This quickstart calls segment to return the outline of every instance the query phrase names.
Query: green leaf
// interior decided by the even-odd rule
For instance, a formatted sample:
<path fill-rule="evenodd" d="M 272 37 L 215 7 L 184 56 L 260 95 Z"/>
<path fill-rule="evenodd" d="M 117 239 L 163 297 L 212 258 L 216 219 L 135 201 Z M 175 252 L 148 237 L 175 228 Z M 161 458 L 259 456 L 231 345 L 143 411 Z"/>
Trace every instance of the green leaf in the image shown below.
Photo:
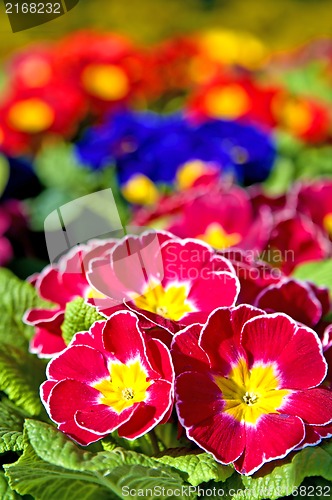
<path fill-rule="evenodd" d="M 23 450 L 23 432 L 24 414 L 16 407 L 7 400 L 8 399 L 3 398 L 0 403 L 0 454 L 9 451 L 18 451 Z"/>
<path fill-rule="evenodd" d="M 18 406 L 22 408 L 30 415 L 39 415 L 43 409 L 39 396 L 39 387 L 45 378 L 45 366 L 43 361 L 23 350 L 7 344 L 2 344 L 0 347 L 0 389 L 7 395 L 9 399 L 15 402 Z"/>
<path fill-rule="evenodd" d="M 293 272 L 292 275 L 295 279 L 310 281 L 319 286 L 324 286 L 328 288 L 332 293 L 332 259 L 328 259 L 330 260 L 309 262 L 302 264 L 298 265 Z"/>
<path fill-rule="evenodd" d="M 324 71 L 324 62 L 315 60 L 310 62 L 310 64 L 302 65 L 299 67 L 283 72 L 283 82 L 292 93 L 306 95 L 308 94 L 308 89 L 310 89 L 310 95 L 319 99 L 320 102 L 323 99 L 328 101 L 332 101 L 332 95 L 331 88 L 326 79 L 321 77 Z"/>
<path fill-rule="evenodd" d="M 263 184 L 265 192 L 270 195 L 277 195 L 285 193 L 288 189 L 294 179 L 295 171 L 293 162 L 291 159 L 279 156 L 276 161 L 270 174 L 268 178 Z"/>
<path fill-rule="evenodd" d="M 21 494 L 30 494 L 38 500 L 77 500 L 123 498 L 123 492 L 122 488 L 141 489 L 145 491 L 159 487 L 172 490 L 179 489 L 185 484 L 179 474 L 171 468 L 161 464 L 153 459 L 132 451 L 117 449 L 95 453 L 85 450 L 75 444 L 62 433 L 51 426 L 35 420 L 27 420 L 25 426 L 27 437 L 31 444 L 26 445 L 23 455 L 16 463 L 4 467 L 11 487 Z M 159 495 L 148 495 L 144 498 L 159 498 Z M 166 495 L 165 498 L 173 498 Z"/>
<path fill-rule="evenodd" d="M 22 495 L 29 494 L 36 500 L 76 500 L 95 500 L 93 499 L 103 500 L 117 498 L 117 495 L 110 495 L 103 483 L 104 481 L 102 477 L 98 477 L 93 473 L 81 473 L 52 465 L 40 459 L 31 446 L 27 446 L 19 460 L 13 464 L 4 466 L 9 482 L 10 487 Z"/>
<path fill-rule="evenodd" d="M 44 226 L 45 220 L 51 212 L 57 209 L 68 202 L 72 201 L 73 197 L 72 195 L 62 190 L 55 188 L 46 188 L 37 196 L 28 200 L 24 200 L 29 214 L 29 223 L 33 231 L 44 231 Z M 68 213 L 73 216 L 72 211 Z"/>
<path fill-rule="evenodd" d="M 50 144 L 46 144 L 37 156 L 35 162 L 35 166 L 38 177 L 46 187 L 56 189 L 60 191 L 66 191 L 72 194 L 72 200 L 77 196 L 83 196 L 93 191 L 98 186 L 97 177 L 94 172 L 80 165 L 74 154 L 74 149 L 72 145 L 61 142 Z M 61 175 L 59 175 L 59 168 L 61 171 Z"/>
<path fill-rule="evenodd" d="M 280 466 L 278 460 L 265 465 L 262 469 L 252 476 L 241 476 L 243 490 L 239 485 L 238 476 L 234 474 L 225 485 L 225 490 L 235 489 L 236 493 L 231 498 L 234 500 L 263 500 L 267 498 L 273 500 L 290 495 L 300 486 L 304 479 L 309 477 L 320 476 L 327 480 L 332 480 L 332 442 L 328 442 L 320 446 L 312 447 L 308 447 L 301 451 L 282 461 Z"/>
<path fill-rule="evenodd" d="M 0 333 L 0 342 L 10 343 L 18 347 L 22 347 L 26 349 L 29 340 L 32 336 L 34 331 L 33 327 L 23 324 L 22 317 L 27 309 L 37 307 L 50 307 L 50 304 L 39 298 L 36 291 L 32 285 L 19 279 L 7 269 L 0 269 L 0 308 L 1 312 Z"/>
<path fill-rule="evenodd" d="M 211 480 L 218 481 L 225 481 L 233 474 L 234 470 L 230 467 L 218 464 L 210 454 L 204 452 L 200 453 L 189 452 L 185 448 L 169 450 L 168 453 L 156 459 L 164 464 L 168 465 L 188 474 L 188 482 L 195 486 Z"/>
<path fill-rule="evenodd" d="M 320 178 L 325 176 L 330 177 L 332 173 L 332 166 L 331 162 L 332 146 L 323 146 L 319 147 L 311 148 L 307 147 L 300 152 L 296 159 L 296 179 L 300 179 L 300 180 Z"/>
<path fill-rule="evenodd" d="M 0 197 L 4 191 L 8 181 L 10 172 L 10 168 L 8 160 L 2 155 L 0 155 Z"/>
<path fill-rule="evenodd" d="M 102 445 L 104 450 L 111 451 L 119 447 L 128 450 L 136 451 L 151 456 L 155 454 L 154 442 L 151 441 L 150 432 L 140 437 L 133 440 L 128 440 L 124 438 L 119 437 L 117 431 L 115 431 L 102 440 Z"/>
<path fill-rule="evenodd" d="M 77 298 L 66 305 L 64 321 L 62 325 L 62 330 L 63 338 L 68 345 L 75 334 L 75 333 L 83 331 L 88 331 L 95 321 L 104 320 L 106 319 L 99 314 L 95 308 L 85 303 L 83 298 Z"/>
<path fill-rule="evenodd" d="M 25 423 L 25 428 L 29 441 L 40 458 L 50 463 L 74 470 L 86 470 L 84 469 L 106 471 L 111 465 L 113 467 L 125 464 L 131 465 L 136 464 L 145 466 L 154 467 L 158 464 L 155 459 L 134 451 L 121 448 L 114 448 L 110 450 L 101 451 L 97 453 L 93 453 L 77 446 L 74 442 L 65 436 L 62 432 L 58 431 L 55 427 L 36 420 L 31 420 L 27 419 Z"/>
<path fill-rule="evenodd" d="M 5 476 L 3 472 L 0 471 L 0 496 L 1 500 L 17 500 L 21 498 L 23 498 L 11 489 Z"/>

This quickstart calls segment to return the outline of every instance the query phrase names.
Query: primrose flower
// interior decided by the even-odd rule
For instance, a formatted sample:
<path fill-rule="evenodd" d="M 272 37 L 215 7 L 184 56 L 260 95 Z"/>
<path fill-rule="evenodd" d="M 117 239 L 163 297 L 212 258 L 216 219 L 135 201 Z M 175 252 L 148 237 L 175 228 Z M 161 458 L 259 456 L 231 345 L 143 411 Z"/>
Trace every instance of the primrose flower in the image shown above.
<path fill-rule="evenodd" d="M 87 280 L 86 275 L 89 259 L 94 258 L 98 255 L 104 255 L 115 243 L 111 240 L 97 242 L 93 240 L 86 245 L 81 245 L 75 248 L 67 254 L 60 258 L 59 263 L 47 266 L 40 274 L 32 277 L 34 285 L 40 297 L 53 303 L 54 307 L 50 309 L 46 309 L 36 308 L 26 311 L 24 318 L 25 322 L 35 327 L 35 333 L 30 343 L 30 351 L 36 354 L 40 357 L 50 357 L 64 349 L 66 345 L 62 337 L 61 325 L 63 323 L 66 304 L 78 297 L 86 298 L 96 296 L 97 292 L 93 290 Z"/>
<path fill-rule="evenodd" d="M 266 247 L 264 250 L 271 265 L 279 267 L 285 274 L 290 274 L 297 265 L 303 262 L 314 260 L 321 260 L 331 255 L 331 243 L 322 230 L 307 217 L 290 210 L 287 214 L 285 210 L 276 222 L 272 231 Z"/>
<path fill-rule="evenodd" d="M 308 216 L 313 222 L 319 226 L 330 239 L 332 239 L 332 181 L 325 179 L 318 181 L 309 183 L 299 186 L 298 195 L 298 204 L 297 208 L 299 212 Z"/>
<path fill-rule="evenodd" d="M 234 186 L 220 186 L 212 188 L 183 204 L 181 211 L 166 228 L 177 236 L 195 238 L 204 241 L 219 250 L 234 247 L 246 250 L 258 251 L 263 249 L 268 239 L 272 226 L 272 221 L 268 209 L 262 209 L 255 217 L 248 197 L 244 189 Z M 235 212 L 237 216 L 233 217 Z"/>
<path fill-rule="evenodd" d="M 26 149 L 12 151 L 13 153 L 34 152 L 39 145 L 41 137 L 45 134 L 49 133 L 60 134 L 66 136 L 70 136 L 76 131 L 77 123 L 82 117 L 83 105 L 82 98 L 78 91 L 66 82 L 62 81 L 52 81 L 42 88 L 30 88 L 26 87 L 13 89 L 2 102 L 0 112 L 4 126 L 7 131 L 12 131 L 12 136 L 17 137 L 16 145 Z M 18 140 L 21 135 L 22 141 Z M 29 138 L 25 142 L 24 138 Z"/>
<path fill-rule="evenodd" d="M 240 282 L 241 287 L 237 303 L 240 304 L 249 304 L 254 305 L 259 293 L 270 286 L 270 285 L 279 283 L 284 276 L 280 269 L 271 266 L 264 261 L 259 259 L 259 255 L 257 251 L 246 251 L 236 248 L 231 248 L 218 252 L 221 255 L 230 260 Z"/>
<path fill-rule="evenodd" d="M 279 126 L 295 136 L 309 143 L 319 143 L 327 140 L 330 132 L 330 117 L 327 105 L 311 99 L 299 97 L 282 93 L 275 96 L 272 107 Z"/>
<path fill-rule="evenodd" d="M 297 321 L 316 329 L 321 319 L 331 310 L 331 304 L 329 296 L 329 289 L 322 287 L 318 287 L 308 282 L 296 280 L 284 277 L 277 283 L 272 284 L 263 289 L 256 298 L 254 305 L 268 312 L 283 312 L 287 314 Z"/>
<path fill-rule="evenodd" d="M 76 334 L 71 343 L 64 351 L 52 359 L 47 368 L 48 379 L 41 387 L 41 397 L 50 418 L 58 424 L 59 429 L 83 445 L 96 441 L 117 429 L 120 436 L 129 439 L 134 439 L 144 434 L 160 423 L 168 420 L 173 404 L 173 388 L 174 374 L 169 350 L 158 340 L 145 337 L 138 325 L 138 318 L 130 311 L 114 313 L 106 322 L 96 322 L 88 332 Z"/>
<path fill-rule="evenodd" d="M 222 308 L 213 312 L 204 325 L 192 325 L 175 335 L 172 345 L 172 355 L 177 376 L 175 385 L 176 405 L 180 421 L 186 430 L 187 436 L 223 464 L 233 463 L 236 470 L 243 474 L 252 474 L 265 463 L 285 456 L 300 445 L 305 438 L 306 426 L 322 426 L 332 421 L 332 391 L 319 386 L 326 376 L 327 366 L 322 351 L 322 346 L 315 332 L 307 327 L 300 325 L 284 314 L 267 314 L 260 310 L 246 305 L 230 309 Z"/>
<path fill-rule="evenodd" d="M 187 108 L 190 117 L 200 121 L 210 118 L 228 120 L 239 120 L 245 123 L 255 123 L 270 128 L 276 125 L 276 120 L 273 114 L 272 106 L 273 100 L 280 92 L 280 88 L 269 87 L 265 87 L 257 83 L 249 76 L 241 77 L 236 77 L 222 74 L 196 89 L 188 99 Z"/>
<path fill-rule="evenodd" d="M 85 30 L 70 35 L 59 42 L 56 48 L 56 63 L 68 80 L 81 91 L 93 112 L 103 116 L 108 111 L 124 107 L 128 101 L 132 102 L 144 96 L 149 86 L 149 71 L 145 71 L 148 59 L 142 50 L 134 46 L 130 40 L 120 35 L 109 33 L 101 33 Z"/>
<path fill-rule="evenodd" d="M 91 260 L 88 275 L 89 284 L 107 299 L 89 298 L 88 303 L 93 303 L 103 314 L 107 314 L 108 308 L 115 303 L 124 303 L 154 325 L 160 325 L 172 333 L 182 325 L 205 321 L 211 311 L 217 307 L 234 305 L 239 291 L 239 283 L 230 262 L 215 253 L 211 247 L 197 240 L 187 239 L 182 240 L 166 233 L 145 232 L 141 237 L 125 237 L 103 257 Z M 156 234 L 159 238 L 159 242 L 155 239 Z"/>

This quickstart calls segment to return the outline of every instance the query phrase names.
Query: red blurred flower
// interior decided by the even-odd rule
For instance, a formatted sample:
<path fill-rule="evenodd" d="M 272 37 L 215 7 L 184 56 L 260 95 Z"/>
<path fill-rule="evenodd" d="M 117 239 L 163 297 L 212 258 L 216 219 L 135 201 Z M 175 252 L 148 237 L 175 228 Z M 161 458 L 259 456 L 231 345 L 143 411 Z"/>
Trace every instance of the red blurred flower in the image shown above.
<path fill-rule="evenodd" d="M 272 105 L 273 100 L 280 91 L 278 88 L 268 87 L 261 85 L 249 77 L 222 76 L 213 80 L 200 88 L 189 98 L 187 105 L 187 111 L 190 117 L 196 120 L 203 120 L 207 118 L 214 118 L 236 120 L 259 124 L 270 128 L 277 123 L 273 114 Z"/>
<path fill-rule="evenodd" d="M 266 247 L 263 252 L 263 258 L 275 267 L 279 267 L 285 274 L 290 274 L 296 266 L 303 262 L 318 260 L 323 259 L 331 255 L 331 243 L 325 236 L 318 226 L 315 225 L 310 219 L 290 210 L 288 213 L 283 212 L 274 227 Z"/>
<path fill-rule="evenodd" d="M 66 82 L 53 82 L 41 88 L 30 88 L 24 87 L 15 89 L 7 95 L 1 105 L 0 112 L 4 139 L 3 149 L 11 153 L 19 154 L 25 152 L 34 152 L 39 146 L 42 139 L 46 133 L 58 134 L 62 136 L 71 136 L 76 130 L 79 121 L 85 112 L 84 105 L 81 94 Z"/>
<path fill-rule="evenodd" d="M 332 182 L 326 178 L 318 181 L 303 184 L 298 187 L 298 203 L 297 207 L 298 211 L 306 215 L 326 233 L 331 240 L 332 238 Z"/>
<path fill-rule="evenodd" d="M 137 48 L 127 39 L 121 35 L 82 31 L 69 36 L 61 41 L 57 47 L 57 64 L 61 71 L 72 84 L 78 87 L 90 104 L 92 111 L 102 115 L 109 110 L 121 106 L 129 102 L 139 101 L 145 98 L 145 94 L 149 92 L 149 72 L 147 68 L 149 61 L 148 57 L 142 50 Z"/>
<path fill-rule="evenodd" d="M 331 120 L 331 115 L 327 105 L 305 97 L 290 95 L 281 93 L 276 95 L 273 100 L 272 108 L 278 125 L 293 135 L 309 143 L 316 143 L 326 141 L 330 134 Z"/>

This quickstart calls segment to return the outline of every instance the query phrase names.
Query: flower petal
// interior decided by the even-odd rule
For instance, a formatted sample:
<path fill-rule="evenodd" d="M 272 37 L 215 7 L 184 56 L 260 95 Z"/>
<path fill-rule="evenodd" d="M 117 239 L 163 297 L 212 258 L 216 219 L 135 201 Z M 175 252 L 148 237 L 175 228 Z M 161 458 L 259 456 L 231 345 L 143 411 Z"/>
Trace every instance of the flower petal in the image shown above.
<path fill-rule="evenodd" d="M 77 411 L 75 418 L 76 423 L 82 428 L 96 433 L 100 435 L 107 434 L 114 431 L 121 425 L 131 418 L 138 407 L 139 403 L 136 403 L 129 407 L 123 410 L 120 414 L 114 411 L 111 407 L 100 404 L 91 405 L 82 411 Z"/>
<path fill-rule="evenodd" d="M 258 421 L 255 426 L 246 425 L 245 434 L 245 449 L 243 454 L 234 464 L 235 469 L 242 474 L 248 475 L 252 474 L 265 463 L 275 459 L 284 457 L 303 440 L 305 433 L 304 425 L 300 418 L 294 416 L 284 415 L 268 414 L 262 416 Z"/>
<path fill-rule="evenodd" d="M 279 367 L 281 387 L 289 389 L 302 389 L 316 386 L 326 377 L 326 363 L 322 353 L 322 346 L 315 332 L 304 326 L 299 327 L 292 319 L 281 313 L 252 318 L 244 326 L 242 336 L 242 344 L 248 354 L 248 358 L 251 364 L 258 361 L 265 363 L 276 362 Z"/>
<path fill-rule="evenodd" d="M 142 361 L 146 359 L 146 355 L 145 346 L 142 333 L 139 329 L 138 324 L 138 317 L 130 311 L 120 311 L 111 316 L 106 323 L 103 332 L 103 342 L 106 350 L 109 352 L 114 354 L 118 360 L 125 364 L 135 359 L 140 358 Z"/>
<path fill-rule="evenodd" d="M 245 433 L 243 424 L 232 417 L 223 412 L 224 403 L 221 392 L 208 376 L 192 372 L 188 372 L 179 376 L 176 380 L 176 391 L 177 409 L 180 422 L 186 429 L 188 437 L 193 440 L 202 448 L 212 454 L 219 461 L 225 464 L 231 463 L 239 457 L 243 451 L 245 444 L 244 437 Z"/>
<path fill-rule="evenodd" d="M 195 324 L 187 327 L 174 336 L 171 348 L 173 362 L 176 373 L 179 374 L 189 371 L 204 371 L 210 366 L 209 359 L 204 351 L 199 345 L 199 339 L 203 325 Z"/>
<path fill-rule="evenodd" d="M 128 439 L 134 439 L 146 433 L 159 423 L 172 405 L 172 385 L 168 382 L 160 379 L 151 385 L 148 390 L 148 399 L 140 404 L 135 413 L 133 418 L 124 424 L 117 430 L 120 437 L 124 437 Z"/>
<path fill-rule="evenodd" d="M 332 422 L 332 391 L 324 388 L 314 388 L 303 391 L 297 391 L 290 394 L 285 398 L 281 411 L 288 414 L 300 417 L 306 424 L 315 425 L 323 425 Z"/>
<path fill-rule="evenodd" d="M 101 353 L 93 348 L 88 346 L 78 345 L 73 345 L 52 359 L 47 369 L 48 377 L 54 380 L 71 379 L 91 384 L 103 378 L 109 377 L 109 372 L 106 366 L 105 359 Z"/>
<path fill-rule="evenodd" d="M 56 384 L 51 391 L 48 402 L 49 411 L 48 411 L 52 419 L 58 423 L 66 422 L 72 420 L 77 410 L 82 409 L 89 408 L 91 405 L 96 404 L 99 392 L 88 385 L 74 380 L 63 380 Z"/>

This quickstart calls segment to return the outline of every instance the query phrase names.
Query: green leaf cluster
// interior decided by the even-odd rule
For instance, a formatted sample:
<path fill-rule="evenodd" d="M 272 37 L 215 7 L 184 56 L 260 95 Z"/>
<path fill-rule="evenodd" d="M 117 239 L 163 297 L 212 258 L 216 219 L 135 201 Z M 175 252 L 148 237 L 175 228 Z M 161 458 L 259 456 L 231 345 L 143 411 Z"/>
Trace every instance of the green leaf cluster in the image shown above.
<path fill-rule="evenodd" d="M 62 331 L 63 337 L 66 343 L 69 344 L 76 332 L 88 331 L 91 326 L 97 321 L 104 320 L 105 318 L 97 312 L 95 308 L 85 303 L 84 299 L 80 297 L 68 303 L 66 307 L 64 321 L 62 325 Z"/>
<path fill-rule="evenodd" d="M 331 160 L 332 152 L 332 147 L 328 145 L 320 146 L 309 146 L 301 141 L 286 133 L 279 131 L 276 136 L 277 153 L 277 158 L 268 179 L 263 183 L 263 187 L 266 192 L 271 195 L 275 195 L 284 194 L 292 188 L 294 182 L 303 180 L 303 181 L 325 177 L 331 177 L 332 173 L 332 164 Z"/>

